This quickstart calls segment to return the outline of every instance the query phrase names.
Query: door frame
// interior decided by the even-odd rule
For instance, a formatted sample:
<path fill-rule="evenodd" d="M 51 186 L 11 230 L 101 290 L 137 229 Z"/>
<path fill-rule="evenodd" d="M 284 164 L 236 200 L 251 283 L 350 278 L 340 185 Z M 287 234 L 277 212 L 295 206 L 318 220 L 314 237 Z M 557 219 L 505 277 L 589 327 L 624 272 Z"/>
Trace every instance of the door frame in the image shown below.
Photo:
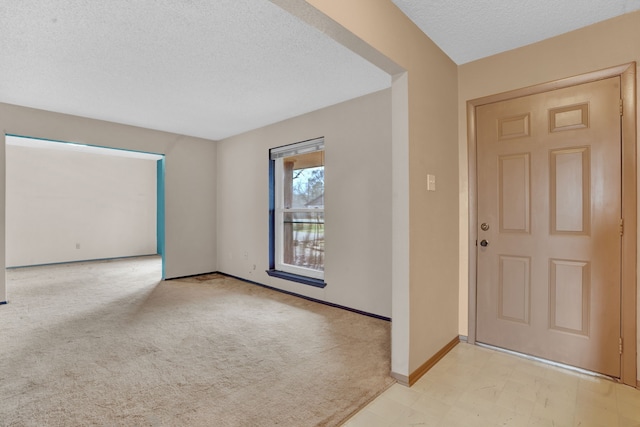
<path fill-rule="evenodd" d="M 624 219 L 624 233 L 622 237 L 621 294 L 621 336 L 625 347 L 621 357 L 621 373 L 620 382 L 637 388 L 637 358 L 636 354 L 637 340 L 636 324 L 637 298 L 636 270 L 637 266 L 637 188 L 636 175 L 637 171 L 636 94 L 636 62 L 626 64 L 563 79 L 536 85 L 475 99 L 467 102 L 469 225 L 468 223 L 469 244 L 468 263 L 469 269 L 468 286 L 468 342 L 472 344 L 476 343 L 477 265 L 477 171 L 476 108 L 482 105 L 545 92 L 619 76 L 621 83 L 621 95 L 624 111 L 621 128 L 622 146 L 622 215 Z"/>

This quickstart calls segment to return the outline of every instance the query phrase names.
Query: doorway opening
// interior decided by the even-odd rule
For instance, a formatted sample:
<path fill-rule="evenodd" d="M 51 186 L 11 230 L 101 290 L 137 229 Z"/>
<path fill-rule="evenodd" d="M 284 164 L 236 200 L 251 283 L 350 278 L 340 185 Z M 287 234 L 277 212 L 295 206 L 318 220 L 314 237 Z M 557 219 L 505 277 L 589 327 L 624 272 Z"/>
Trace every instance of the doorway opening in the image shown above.
<path fill-rule="evenodd" d="M 8 134 L 4 136 L 7 159 L 6 183 L 6 264 L 7 268 L 154 255 L 161 255 L 162 279 L 165 275 L 164 200 L 164 155 L 35 138 Z"/>

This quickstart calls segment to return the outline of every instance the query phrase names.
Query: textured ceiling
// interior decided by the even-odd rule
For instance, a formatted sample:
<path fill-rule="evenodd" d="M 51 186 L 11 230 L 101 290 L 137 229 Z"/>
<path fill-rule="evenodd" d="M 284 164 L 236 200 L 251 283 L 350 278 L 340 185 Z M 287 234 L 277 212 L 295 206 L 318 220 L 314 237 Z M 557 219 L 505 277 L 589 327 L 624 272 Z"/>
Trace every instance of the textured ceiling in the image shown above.
<path fill-rule="evenodd" d="M 457 64 L 461 64 L 526 45 L 629 12 L 640 9 L 640 0 L 463 0 L 459 1 L 447 0 L 392 0 L 396 5 L 408 16 Z"/>
<path fill-rule="evenodd" d="M 307 24 L 300 21 L 270 1 L 262 0 L 0 0 L 0 102 L 21 105 L 217 140 L 389 87 L 390 76 Z M 458 64 L 524 45 L 640 8 L 640 0 L 465 0 L 392 0 L 412 19 Z"/>
<path fill-rule="evenodd" d="M 303 23 L 270 1 L 260 0 L 122 0 L 97 1 L 77 0 L 1 0 L 0 5 L 0 102 L 21 105 L 212 139 L 220 139 L 389 87 L 391 82 L 390 76 L 315 29 Z"/>

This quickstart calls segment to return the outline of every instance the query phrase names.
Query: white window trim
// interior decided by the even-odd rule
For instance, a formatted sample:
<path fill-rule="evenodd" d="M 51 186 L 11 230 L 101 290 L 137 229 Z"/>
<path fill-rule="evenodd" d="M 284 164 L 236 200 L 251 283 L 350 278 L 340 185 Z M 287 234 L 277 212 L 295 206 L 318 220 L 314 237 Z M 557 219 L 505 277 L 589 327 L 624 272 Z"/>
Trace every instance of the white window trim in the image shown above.
<path fill-rule="evenodd" d="M 324 209 L 310 209 L 306 208 L 290 209 L 284 209 L 284 193 L 283 189 L 284 175 L 283 159 L 294 155 L 318 151 L 324 151 L 324 137 L 318 138 L 274 148 L 270 150 L 270 158 L 275 162 L 274 175 L 275 182 L 274 185 L 274 205 L 274 266 L 275 270 L 281 271 L 292 274 L 317 279 L 324 279 L 324 271 L 295 266 L 283 263 L 283 234 L 284 214 L 288 212 L 324 212 Z"/>
<path fill-rule="evenodd" d="M 320 279 L 324 279 L 324 271 L 316 270 L 283 263 L 284 248 L 283 247 L 283 236 L 284 232 L 283 228 L 284 218 L 284 214 L 288 212 L 324 212 L 324 209 L 314 208 L 315 209 L 303 208 L 284 208 L 284 193 L 283 189 L 284 173 L 283 160 L 285 156 L 281 156 L 275 159 L 275 211 L 274 228 L 275 234 L 274 238 L 275 248 L 275 269 L 281 271 L 302 276 Z M 324 148 L 322 144 L 320 149 L 309 150 L 311 151 L 320 151 Z"/>

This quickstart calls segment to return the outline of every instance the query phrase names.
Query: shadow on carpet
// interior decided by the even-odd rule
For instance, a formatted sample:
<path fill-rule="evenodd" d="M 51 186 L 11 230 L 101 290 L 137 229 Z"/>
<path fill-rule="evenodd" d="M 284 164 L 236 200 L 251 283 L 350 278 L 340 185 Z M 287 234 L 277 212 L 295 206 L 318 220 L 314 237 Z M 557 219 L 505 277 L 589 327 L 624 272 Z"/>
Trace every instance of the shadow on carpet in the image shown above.
<path fill-rule="evenodd" d="M 159 281 L 160 260 L 156 257 L 29 268 L 8 271 L 11 302 L 0 308 L 3 342 L 0 351 L 0 425 L 19 426 L 115 425 L 130 426 L 336 426 L 395 382 L 390 373 L 390 323 L 284 294 L 220 275 L 165 281 Z"/>

